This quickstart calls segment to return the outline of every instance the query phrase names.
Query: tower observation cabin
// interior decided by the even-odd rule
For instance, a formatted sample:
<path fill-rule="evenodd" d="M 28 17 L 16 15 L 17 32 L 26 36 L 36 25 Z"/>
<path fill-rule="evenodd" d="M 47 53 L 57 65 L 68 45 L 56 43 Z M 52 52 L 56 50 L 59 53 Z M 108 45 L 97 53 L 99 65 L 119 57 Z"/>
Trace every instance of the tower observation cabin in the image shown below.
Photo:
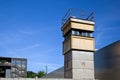
<path fill-rule="evenodd" d="M 64 77 L 67 78 L 80 79 L 85 78 L 94 79 L 94 65 L 93 54 L 95 49 L 94 46 L 94 39 L 93 35 L 95 22 L 94 21 L 94 17 L 93 12 L 89 13 L 87 13 L 84 11 L 82 9 L 81 13 L 80 10 L 76 9 L 69 9 L 67 13 L 65 15 L 62 20 L 62 27 L 61 27 L 63 38 L 64 36 L 63 47 L 64 63 Z"/>

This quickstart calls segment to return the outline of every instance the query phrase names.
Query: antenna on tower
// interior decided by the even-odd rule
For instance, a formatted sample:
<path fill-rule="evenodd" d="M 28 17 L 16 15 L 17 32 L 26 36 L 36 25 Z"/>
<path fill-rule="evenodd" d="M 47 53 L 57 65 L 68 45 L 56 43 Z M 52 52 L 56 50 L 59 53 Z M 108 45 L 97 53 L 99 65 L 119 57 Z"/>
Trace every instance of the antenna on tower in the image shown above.
<path fill-rule="evenodd" d="M 81 10 L 81 18 L 84 18 L 85 16 L 85 11 L 83 10 Z"/>
<path fill-rule="evenodd" d="M 85 19 L 90 20 L 94 20 L 94 12 L 93 12 Z"/>

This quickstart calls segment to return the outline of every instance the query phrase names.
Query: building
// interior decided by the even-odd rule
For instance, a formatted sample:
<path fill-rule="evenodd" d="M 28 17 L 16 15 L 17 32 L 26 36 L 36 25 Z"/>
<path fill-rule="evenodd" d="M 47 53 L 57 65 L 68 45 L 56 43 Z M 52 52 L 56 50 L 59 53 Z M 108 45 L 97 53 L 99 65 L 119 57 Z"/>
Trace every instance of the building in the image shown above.
<path fill-rule="evenodd" d="M 52 72 L 51 72 L 41 78 L 64 78 L 64 67 L 60 67 L 62 68 L 57 69 Z"/>
<path fill-rule="evenodd" d="M 21 77 L 25 78 L 27 75 L 27 59 L 21 58 L 16 58 L 4 57 L 0 57 L 0 77 L 7 78 L 17 78 Z"/>
<path fill-rule="evenodd" d="M 94 26 L 95 22 L 93 20 L 93 13 L 90 13 L 86 18 L 82 18 L 80 15 L 78 10 L 70 9 L 65 15 L 63 19 L 62 20 L 62 25 L 61 29 L 63 34 L 64 39 L 63 44 L 63 48 L 64 62 L 64 66 L 44 76 L 43 78 L 64 78 L 78 79 L 93 80 L 94 78 L 94 54 L 93 54 L 95 50 L 94 41 L 94 36 L 93 38 L 92 34 L 94 31 Z M 77 12 L 79 14 L 76 14 L 76 10 Z"/>
<path fill-rule="evenodd" d="M 94 25 L 95 23 L 92 18 L 93 18 L 93 13 L 92 13 L 84 19 L 79 16 L 74 15 L 74 11 L 73 11 L 70 9 L 63 19 L 62 18 L 63 24 L 61 30 L 62 30 L 63 36 L 64 37 L 63 46 L 64 63 L 64 78 L 81 79 L 94 79 L 94 61 L 93 57 L 94 53 L 93 55 L 95 49 L 94 44 L 94 36 L 93 38 L 92 34 L 94 31 Z M 77 9 L 76 11 L 78 11 Z"/>
<path fill-rule="evenodd" d="M 105 80 L 120 80 L 120 40 L 118 41 L 117 41 L 107 46 L 96 51 L 94 55 L 95 55 L 94 59 L 95 63 L 95 75 L 96 79 Z"/>

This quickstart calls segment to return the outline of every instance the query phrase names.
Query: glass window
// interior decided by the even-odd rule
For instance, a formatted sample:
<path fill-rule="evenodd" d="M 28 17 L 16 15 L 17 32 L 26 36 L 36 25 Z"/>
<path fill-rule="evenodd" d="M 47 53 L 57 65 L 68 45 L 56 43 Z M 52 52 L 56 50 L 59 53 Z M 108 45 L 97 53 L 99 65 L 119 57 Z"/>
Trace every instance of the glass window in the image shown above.
<path fill-rule="evenodd" d="M 82 35 L 82 33 L 83 32 L 79 31 L 79 35 Z"/>
<path fill-rule="evenodd" d="M 66 39 L 71 36 L 72 33 L 72 35 L 81 36 L 92 37 L 92 32 L 79 30 L 72 30 L 65 35 L 65 39 Z"/>
<path fill-rule="evenodd" d="M 90 37 L 89 32 L 86 32 L 86 36 L 89 37 Z"/>
<path fill-rule="evenodd" d="M 87 31 L 87 36 L 90 37 L 92 37 L 92 33 L 88 32 Z"/>
<path fill-rule="evenodd" d="M 16 77 L 16 74 L 14 73 L 12 73 L 12 77 Z"/>
<path fill-rule="evenodd" d="M 92 33 L 90 33 L 90 37 L 92 37 Z"/>
<path fill-rule="evenodd" d="M 16 65 L 16 61 L 14 60 L 12 60 L 12 66 L 15 66 Z"/>
<path fill-rule="evenodd" d="M 81 36 L 92 37 L 92 33 L 88 32 L 81 32 Z"/>
<path fill-rule="evenodd" d="M 10 69 L 6 69 L 6 73 L 5 74 L 6 78 L 10 78 L 11 76 L 11 70 Z"/>
<path fill-rule="evenodd" d="M 72 30 L 72 34 L 75 35 L 80 35 L 79 31 L 76 30 Z"/>
<path fill-rule="evenodd" d="M 81 35 L 79 33 L 79 31 L 75 31 L 76 36 L 77 35 Z"/>
<path fill-rule="evenodd" d="M 82 32 L 82 36 L 86 36 L 86 33 L 84 32 Z"/>
<path fill-rule="evenodd" d="M 73 29 L 72 32 L 73 36 L 75 33 L 75 31 Z"/>
<path fill-rule="evenodd" d="M 15 68 L 10 69 L 12 70 L 13 73 L 15 70 Z"/>
<path fill-rule="evenodd" d="M 26 66 L 26 61 L 22 61 L 22 65 Z"/>

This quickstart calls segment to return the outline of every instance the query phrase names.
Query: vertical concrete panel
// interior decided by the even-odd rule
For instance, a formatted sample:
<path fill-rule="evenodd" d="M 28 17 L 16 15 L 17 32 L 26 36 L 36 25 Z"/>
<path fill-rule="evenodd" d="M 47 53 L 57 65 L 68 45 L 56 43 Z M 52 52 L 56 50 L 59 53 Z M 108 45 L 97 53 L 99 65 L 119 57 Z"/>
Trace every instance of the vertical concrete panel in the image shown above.
<path fill-rule="evenodd" d="M 71 51 L 67 52 L 64 56 L 64 62 L 66 62 L 72 60 L 72 52 Z"/>
<path fill-rule="evenodd" d="M 72 49 L 85 50 L 95 51 L 94 50 L 94 38 L 83 37 L 79 36 L 72 36 L 72 44 L 71 45 Z"/>
<path fill-rule="evenodd" d="M 73 78 L 76 79 L 86 78 L 89 79 L 94 79 L 94 74 L 93 70 L 85 69 L 73 69 L 73 75 L 74 73 Z"/>
<path fill-rule="evenodd" d="M 78 51 L 74 51 L 73 49 L 72 54 L 72 65 L 73 79 L 77 79 L 86 78 L 94 79 L 94 65 L 93 56 L 93 52 Z"/>
<path fill-rule="evenodd" d="M 81 60 L 72 60 L 72 68 L 75 69 L 75 68 L 78 69 L 94 69 L 94 65 L 93 61 Z"/>
<path fill-rule="evenodd" d="M 67 78 L 72 78 L 72 52 L 71 51 L 67 53 L 63 56 L 65 57 L 64 60 L 65 58 L 64 63 L 64 77 Z"/>
<path fill-rule="evenodd" d="M 85 30 L 94 31 L 94 25 L 87 24 L 79 23 L 71 22 L 71 27 L 77 29 L 79 29 L 82 30 L 80 29 Z"/>
<path fill-rule="evenodd" d="M 63 42 L 63 54 L 64 54 L 71 49 L 71 39 L 68 40 Z"/>
<path fill-rule="evenodd" d="M 72 51 L 72 59 L 75 60 L 92 60 L 92 62 L 94 58 L 93 57 L 94 53 L 93 55 L 93 52 L 89 52 L 81 51 Z"/>

